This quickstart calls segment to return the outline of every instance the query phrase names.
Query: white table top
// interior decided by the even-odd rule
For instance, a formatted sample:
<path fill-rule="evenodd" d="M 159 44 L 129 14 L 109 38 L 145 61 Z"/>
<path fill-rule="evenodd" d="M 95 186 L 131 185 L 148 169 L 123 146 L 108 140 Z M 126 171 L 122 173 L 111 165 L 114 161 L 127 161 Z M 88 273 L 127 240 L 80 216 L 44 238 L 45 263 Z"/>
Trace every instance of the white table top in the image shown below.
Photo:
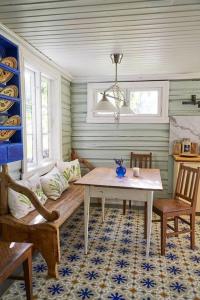
<path fill-rule="evenodd" d="M 125 177 L 120 178 L 116 176 L 116 172 L 114 168 L 107 168 L 99 167 L 101 168 L 96 168 L 91 171 L 81 178 L 74 183 L 79 185 L 96 186 L 109 187 L 122 188 L 126 188 L 142 190 L 147 190 L 158 191 L 163 190 L 163 188 L 159 169 L 140 169 L 140 177 L 133 177 L 133 171 L 131 168 L 127 168 Z"/>

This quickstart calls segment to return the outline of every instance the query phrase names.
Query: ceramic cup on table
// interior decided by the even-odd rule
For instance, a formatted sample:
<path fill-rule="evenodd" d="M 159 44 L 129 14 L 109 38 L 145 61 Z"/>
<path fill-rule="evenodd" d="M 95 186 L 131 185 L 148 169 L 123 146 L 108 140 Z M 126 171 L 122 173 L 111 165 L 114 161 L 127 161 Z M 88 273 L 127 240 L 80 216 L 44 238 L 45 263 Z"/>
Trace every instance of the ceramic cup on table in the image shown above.
<path fill-rule="evenodd" d="M 140 172 L 138 167 L 134 167 L 133 170 L 133 176 L 135 177 L 139 177 L 139 174 Z"/>

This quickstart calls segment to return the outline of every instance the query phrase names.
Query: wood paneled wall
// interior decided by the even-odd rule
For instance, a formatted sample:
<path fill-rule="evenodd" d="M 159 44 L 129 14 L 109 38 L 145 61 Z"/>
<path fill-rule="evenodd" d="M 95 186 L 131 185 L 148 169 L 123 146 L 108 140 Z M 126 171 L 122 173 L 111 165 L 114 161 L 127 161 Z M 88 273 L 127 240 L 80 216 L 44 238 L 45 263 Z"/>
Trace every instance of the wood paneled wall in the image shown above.
<path fill-rule="evenodd" d="M 170 87 L 169 112 L 169 116 L 200 116 L 200 110 L 197 106 L 191 105 L 182 105 L 182 101 L 186 101 L 191 99 L 191 95 L 193 94 L 197 95 L 197 98 L 200 99 L 200 80 L 182 80 L 178 81 L 171 81 L 170 83 Z M 168 163 L 168 190 L 171 194 L 173 189 L 172 185 L 173 181 L 173 161 L 171 156 L 169 156 Z"/>
<path fill-rule="evenodd" d="M 71 120 L 70 101 L 70 82 L 63 77 L 62 76 L 61 83 L 61 102 L 62 108 L 61 106 L 62 114 L 62 148 L 63 160 L 67 160 L 70 158 L 71 146 Z"/>
<path fill-rule="evenodd" d="M 172 173 L 167 170 L 171 168 L 171 164 L 168 158 L 169 136 L 169 124 L 92 124 L 86 123 L 87 105 L 87 83 L 72 83 L 71 88 L 72 134 L 72 145 L 78 152 L 82 156 L 88 159 L 97 166 L 115 166 L 113 159 L 121 157 L 125 160 L 126 165 L 129 166 L 129 156 L 131 151 L 140 152 L 147 152 L 151 151 L 153 154 L 153 167 L 160 168 L 164 187 L 164 190 L 162 196 L 166 197 L 171 190 L 171 177 Z M 171 81 L 170 84 L 169 115 L 200 115 L 200 109 L 197 109 L 197 106 L 185 106 L 181 104 L 182 100 L 188 100 L 193 93 L 200 97 L 200 81 L 197 80 L 193 81 L 189 80 L 187 81 Z"/>
<path fill-rule="evenodd" d="M 81 156 L 88 159 L 97 166 L 115 166 L 113 158 L 118 157 L 123 157 L 127 166 L 129 165 L 129 157 L 130 151 L 146 152 L 151 151 L 153 154 L 153 166 L 161 169 L 162 178 L 164 187 L 164 191 L 161 196 L 168 196 L 168 192 L 171 192 L 172 174 L 172 160 L 168 158 L 169 135 L 169 124 L 118 124 L 92 124 L 86 123 L 87 105 L 87 83 L 72 83 L 70 89 L 70 82 L 62 77 L 61 87 L 62 119 L 62 141 L 63 159 L 68 161 L 71 148 L 71 146 L 75 148 Z M 182 100 L 188 100 L 192 94 L 196 94 L 200 99 L 200 80 L 189 80 L 185 81 L 170 81 L 169 116 L 178 115 L 200 115 L 200 109 L 192 105 L 182 105 Z M 10 170 L 14 178 L 18 179 L 20 176 L 20 171 L 21 165 L 19 161 L 15 163 L 9 164 Z"/>

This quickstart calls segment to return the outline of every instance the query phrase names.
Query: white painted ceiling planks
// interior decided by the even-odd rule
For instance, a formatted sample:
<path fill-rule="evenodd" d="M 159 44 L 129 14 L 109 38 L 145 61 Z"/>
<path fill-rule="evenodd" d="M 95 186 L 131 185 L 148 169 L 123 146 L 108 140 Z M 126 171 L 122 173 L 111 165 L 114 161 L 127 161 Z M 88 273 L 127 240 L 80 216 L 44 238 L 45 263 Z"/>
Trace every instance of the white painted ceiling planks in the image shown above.
<path fill-rule="evenodd" d="M 119 77 L 125 75 L 184 73 L 195 73 L 200 71 L 200 0 L 136 0 L 130 1 L 124 0 L 32 0 L 0 0 L 0 21 L 69 72 L 74 78 L 83 77 L 88 78 L 109 75 L 113 75 L 114 71 L 109 55 L 114 52 L 123 52 L 124 56 L 122 63 L 119 67 Z"/>

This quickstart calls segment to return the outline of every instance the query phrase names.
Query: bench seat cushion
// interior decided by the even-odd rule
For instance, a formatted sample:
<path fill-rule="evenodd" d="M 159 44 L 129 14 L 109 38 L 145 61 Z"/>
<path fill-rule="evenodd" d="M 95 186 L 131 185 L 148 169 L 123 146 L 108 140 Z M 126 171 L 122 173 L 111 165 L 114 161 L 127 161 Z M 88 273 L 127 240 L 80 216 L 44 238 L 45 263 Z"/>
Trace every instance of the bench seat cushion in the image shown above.
<path fill-rule="evenodd" d="M 51 211 L 53 210 L 57 210 L 60 214 L 60 215 L 59 219 L 53 222 L 58 227 L 62 225 L 65 221 L 67 219 L 72 215 L 83 202 L 84 200 L 84 188 L 85 187 L 72 184 L 70 184 L 69 188 L 65 191 L 62 194 L 60 198 L 55 201 L 55 200 L 48 199 L 44 206 Z M 40 216 L 36 210 L 34 210 L 24 217 L 20 219 L 22 221 L 27 224 L 31 225 L 46 222 L 46 221 L 41 215 Z"/>

